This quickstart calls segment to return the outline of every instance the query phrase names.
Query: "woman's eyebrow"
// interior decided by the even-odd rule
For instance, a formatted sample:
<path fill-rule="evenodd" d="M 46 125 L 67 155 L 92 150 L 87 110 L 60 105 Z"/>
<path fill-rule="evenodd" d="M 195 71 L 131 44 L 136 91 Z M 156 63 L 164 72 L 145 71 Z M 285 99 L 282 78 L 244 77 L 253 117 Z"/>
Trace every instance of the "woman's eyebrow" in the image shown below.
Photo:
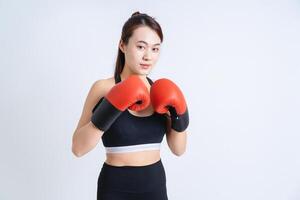
<path fill-rule="evenodd" d="M 148 45 L 148 43 L 142 40 L 141 40 L 136 43 L 143 43 L 147 45 Z M 152 46 L 160 45 L 160 43 L 157 43 Z"/>

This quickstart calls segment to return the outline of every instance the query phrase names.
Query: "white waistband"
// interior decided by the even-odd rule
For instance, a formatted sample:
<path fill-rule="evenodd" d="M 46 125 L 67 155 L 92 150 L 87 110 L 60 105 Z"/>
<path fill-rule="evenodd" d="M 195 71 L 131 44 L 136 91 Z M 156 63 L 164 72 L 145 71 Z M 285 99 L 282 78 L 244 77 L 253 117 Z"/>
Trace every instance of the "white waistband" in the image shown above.
<path fill-rule="evenodd" d="M 132 145 L 127 146 L 111 147 L 105 147 L 106 151 L 106 153 L 120 153 L 133 152 L 147 150 L 155 150 L 160 149 L 160 147 L 161 143 L 152 143 L 148 144 Z"/>

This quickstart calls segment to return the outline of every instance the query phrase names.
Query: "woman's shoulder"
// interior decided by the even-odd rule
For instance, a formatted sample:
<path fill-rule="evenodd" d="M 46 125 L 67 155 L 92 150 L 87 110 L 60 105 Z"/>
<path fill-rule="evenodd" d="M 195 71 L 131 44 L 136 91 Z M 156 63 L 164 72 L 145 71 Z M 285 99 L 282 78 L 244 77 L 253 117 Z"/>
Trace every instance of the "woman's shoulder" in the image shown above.
<path fill-rule="evenodd" d="M 104 79 L 99 79 L 93 82 L 91 86 L 90 87 L 89 93 L 87 98 L 90 99 L 91 104 L 94 104 L 99 101 L 99 99 L 106 95 L 106 94 L 113 86 L 113 78 L 108 78 Z"/>
<path fill-rule="evenodd" d="M 114 77 L 108 77 L 110 78 L 99 79 L 94 82 L 94 85 L 108 85 L 113 83 L 114 81 Z"/>
<path fill-rule="evenodd" d="M 100 79 L 93 82 L 91 86 L 85 101 L 83 109 L 82 114 L 78 123 L 76 130 L 81 127 L 85 124 L 90 120 L 92 114 L 92 110 L 94 110 L 95 106 L 99 101 L 109 90 L 112 86 L 111 86 L 113 81 L 112 78 L 109 78 L 105 79 Z"/>
<path fill-rule="evenodd" d="M 108 77 L 110 78 L 96 80 L 92 85 L 92 88 L 94 88 L 94 90 L 98 90 L 99 92 L 99 90 L 104 91 L 108 89 L 109 90 L 114 84 L 114 77 Z"/>

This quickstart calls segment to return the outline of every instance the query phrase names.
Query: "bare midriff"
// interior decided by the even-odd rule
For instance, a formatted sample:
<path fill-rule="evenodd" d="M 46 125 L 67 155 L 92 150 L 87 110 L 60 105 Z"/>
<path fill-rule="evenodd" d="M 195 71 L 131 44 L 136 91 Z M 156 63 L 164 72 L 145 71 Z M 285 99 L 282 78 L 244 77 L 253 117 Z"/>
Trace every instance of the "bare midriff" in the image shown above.
<path fill-rule="evenodd" d="M 117 166 L 143 166 L 152 164 L 160 160 L 160 150 L 147 150 L 143 151 L 134 152 L 122 153 L 106 153 L 106 158 L 105 162 L 110 165 Z"/>

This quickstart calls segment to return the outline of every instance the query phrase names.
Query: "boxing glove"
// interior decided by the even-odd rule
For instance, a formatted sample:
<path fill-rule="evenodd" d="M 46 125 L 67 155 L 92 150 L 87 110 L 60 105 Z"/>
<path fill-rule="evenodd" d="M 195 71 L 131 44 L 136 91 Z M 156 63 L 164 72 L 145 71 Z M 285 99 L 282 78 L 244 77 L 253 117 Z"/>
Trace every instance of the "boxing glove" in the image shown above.
<path fill-rule="evenodd" d="M 91 118 L 91 122 L 99 129 L 105 132 L 111 125 L 120 115 L 124 111 L 128 108 L 129 109 L 136 111 L 142 110 L 147 107 L 150 103 L 150 96 L 147 88 L 143 81 L 139 77 L 138 75 L 130 75 L 127 79 L 123 81 L 118 83 L 114 86 L 111 89 L 98 103 L 93 109 L 93 113 Z"/>
<path fill-rule="evenodd" d="M 163 114 L 168 112 L 169 110 L 171 117 L 171 128 L 172 128 L 178 132 L 182 132 L 183 131 L 188 127 L 189 121 L 189 117 L 187 105 L 184 97 L 181 91 L 176 84 L 171 81 L 171 80 L 164 78 L 155 81 L 151 87 L 150 92 L 150 97 L 152 105 L 156 112 Z"/>

